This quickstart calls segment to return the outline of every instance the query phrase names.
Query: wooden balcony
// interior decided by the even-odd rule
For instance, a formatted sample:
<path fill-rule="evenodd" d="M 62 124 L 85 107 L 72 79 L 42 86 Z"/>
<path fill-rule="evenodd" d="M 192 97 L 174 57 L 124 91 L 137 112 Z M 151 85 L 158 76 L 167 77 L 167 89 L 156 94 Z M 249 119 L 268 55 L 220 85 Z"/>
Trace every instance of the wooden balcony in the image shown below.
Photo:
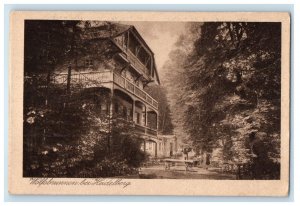
<path fill-rule="evenodd" d="M 143 100 L 143 102 L 145 102 L 152 106 L 156 109 L 158 109 L 158 102 L 148 94 L 144 91 L 135 85 L 125 78 L 119 75 L 114 73 L 113 76 L 114 82 L 121 87 L 125 89 L 139 98 Z"/>
<path fill-rule="evenodd" d="M 73 72 L 71 75 L 71 85 L 74 84 L 80 84 L 84 85 L 85 89 L 87 87 L 89 87 L 92 85 L 98 86 L 104 83 L 112 82 L 113 80 L 113 76 L 111 71 L 105 71 L 103 72 Z M 67 83 L 68 74 L 66 73 L 61 73 L 59 74 L 55 74 L 54 73 L 52 82 L 56 84 L 62 84 Z"/>
<path fill-rule="evenodd" d="M 157 135 L 157 130 L 155 129 L 144 126 L 137 124 L 135 124 L 135 129 L 137 133 L 138 131 L 138 133 L 147 135 L 154 136 L 156 137 Z"/>
<path fill-rule="evenodd" d="M 139 73 L 143 73 L 147 76 L 150 76 L 150 73 L 146 66 L 128 49 L 127 52 L 127 57 L 129 61 L 133 66 L 134 67 L 139 71 L 141 72 Z"/>
<path fill-rule="evenodd" d="M 140 99 L 141 100 L 151 106 L 157 110 L 158 108 L 158 102 L 143 90 L 135 85 L 124 77 L 111 71 L 105 71 L 101 72 L 82 72 L 72 73 L 71 76 L 71 85 L 78 84 L 85 88 L 92 87 L 97 87 L 102 86 L 106 83 L 108 83 L 112 82 L 119 86 Z M 55 84 L 66 84 L 68 76 L 67 73 L 61 73 L 59 74 L 55 74 L 54 73 L 52 82 Z"/>
<path fill-rule="evenodd" d="M 121 57 L 126 59 L 126 61 L 129 61 L 132 66 L 140 73 L 144 75 L 146 77 L 150 77 L 151 75 L 149 70 L 137 57 L 134 53 L 131 52 L 125 44 L 124 42 L 116 41 L 117 40 L 112 40 L 115 44 L 117 46 L 121 49 L 126 56 L 125 58 L 121 53 L 120 55 Z"/>

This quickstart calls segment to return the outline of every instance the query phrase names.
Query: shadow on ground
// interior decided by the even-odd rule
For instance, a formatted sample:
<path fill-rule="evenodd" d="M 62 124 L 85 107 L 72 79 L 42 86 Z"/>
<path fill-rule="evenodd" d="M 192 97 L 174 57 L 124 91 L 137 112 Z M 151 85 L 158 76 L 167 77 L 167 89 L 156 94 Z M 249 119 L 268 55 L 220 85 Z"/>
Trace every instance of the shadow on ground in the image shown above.
<path fill-rule="evenodd" d="M 173 167 L 169 170 L 165 170 L 164 166 L 160 165 L 158 166 L 154 166 L 145 168 L 141 168 L 139 174 L 138 178 L 143 179 L 207 179 L 226 180 L 224 179 L 232 180 L 236 179 L 236 175 L 232 174 L 223 173 L 214 169 L 215 168 L 209 168 L 207 169 L 195 167 L 192 168 L 188 171 L 186 171 L 184 166 L 177 166 Z"/>

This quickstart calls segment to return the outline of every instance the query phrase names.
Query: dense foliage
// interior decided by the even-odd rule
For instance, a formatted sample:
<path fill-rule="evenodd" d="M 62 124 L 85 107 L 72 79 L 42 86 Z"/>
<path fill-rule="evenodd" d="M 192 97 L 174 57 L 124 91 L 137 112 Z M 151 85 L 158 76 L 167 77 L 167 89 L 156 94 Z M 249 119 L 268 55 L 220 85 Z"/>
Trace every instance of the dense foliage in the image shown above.
<path fill-rule="evenodd" d="M 186 134 L 185 138 L 192 142 L 196 149 L 210 153 L 222 149 L 217 162 L 231 161 L 250 164 L 249 178 L 262 179 L 272 179 L 280 177 L 280 111 L 281 51 L 281 23 L 251 23 L 217 22 L 200 24 L 192 23 L 188 25 L 189 32 L 178 40 L 177 47 L 170 55 L 171 60 L 165 67 L 169 88 L 170 97 L 176 103 L 170 108 L 179 114 L 173 118 L 184 128 L 182 132 Z"/>
<path fill-rule="evenodd" d="M 96 88 L 83 89 L 81 85 L 54 84 L 55 69 L 60 65 L 71 73 L 76 67 L 77 56 L 88 52 L 102 59 L 107 59 L 107 55 L 113 55 L 108 48 L 102 48 L 94 42 L 80 40 L 80 30 L 87 25 L 87 22 L 73 21 L 26 21 L 25 25 L 24 84 L 23 131 L 24 139 L 23 170 L 24 176 L 45 177 L 105 177 L 132 174 L 136 173 L 139 166 L 148 157 L 141 149 L 141 137 L 134 132 L 134 124 L 117 116 L 113 116 L 109 113 L 101 111 L 99 104 L 108 103 L 114 100 L 107 91 Z M 90 46 L 99 47 L 97 51 Z"/>
<path fill-rule="evenodd" d="M 140 137 L 135 132 L 133 123 L 118 117 L 111 118 L 106 114 L 101 114 L 99 110 L 99 102 L 104 100 L 105 95 L 97 95 L 93 91 L 89 91 L 90 95 L 87 95 L 87 91 L 75 94 L 73 93 L 66 102 L 59 93 L 60 88 L 54 88 L 57 90 L 52 97 L 57 101 L 50 102 L 46 107 L 43 104 L 30 106 L 25 104 L 24 117 L 24 176 L 54 177 L 101 177 L 132 174 L 137 172 L 136 167 L 137 169 L 147 156 L 141 149 L 141 144 Z M 31 88 L 26 87 L 26 91 L 29 92 Z M 40 96 L 32 96 L 38 99 Z"/>

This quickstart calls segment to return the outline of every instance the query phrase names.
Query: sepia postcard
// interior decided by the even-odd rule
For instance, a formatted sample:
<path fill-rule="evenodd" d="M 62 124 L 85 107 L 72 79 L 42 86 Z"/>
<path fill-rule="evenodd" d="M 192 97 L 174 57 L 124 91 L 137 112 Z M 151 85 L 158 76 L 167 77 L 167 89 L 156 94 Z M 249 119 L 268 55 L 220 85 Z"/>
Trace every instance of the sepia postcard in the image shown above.
<path fill-rule="evenodd" d="M 289 195 L 290 81 L 290 14 L 282 12 L 125 12 L 15 11 L 10 14 L 9 81 L 9 193 L 14 194 L 82 195 L 154 195 L 225 196 L 285 196 Z"/>

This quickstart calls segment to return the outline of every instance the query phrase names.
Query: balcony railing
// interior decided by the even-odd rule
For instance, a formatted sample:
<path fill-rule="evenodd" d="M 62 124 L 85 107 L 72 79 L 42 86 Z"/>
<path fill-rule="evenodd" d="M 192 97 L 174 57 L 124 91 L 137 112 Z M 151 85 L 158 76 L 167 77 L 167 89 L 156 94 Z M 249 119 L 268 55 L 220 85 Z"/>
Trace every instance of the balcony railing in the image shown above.
<path fill-rule="evenodd" d="M 157 130 L 156 130 L 152 128 L 146 128 L 146 134 L 150 134 L 156 136 L 157 136 Z"/>
<path fill-rule="evenodd" d="M 128 49 L 124 43 L 124 42 L 119 41 L 115 40 L 112 41 L 127 54 L 127 58 L 130 63 L 140 72 L 145 74 L 146 76 L 150 75 L 150 71 L 149 70 L 137 57 L 133 52 Z"/>
<path fill-rule="evenodd" d="M 85 84 L 86 86 L 90 84 L 98 84 L 105 83 L 113 81 L 112 71 L 105 71 L 103 72 L 85 72 L 75 73 L 71 73 L 71 84 Z M 67 82 L 68 74 L 66 73 L 61 73 L 59 74 L 54 74 L 53 77 L 53 83 L 58 84 L 62 84 Z"/>
<path fill-rule="evenodd" d="M 140 125 L 136 124 L 135 125 L 135 129 L 136 131 L 144 134 L 145 132 L 145 130 L 146 128 Z"/>
<path fill-rule="evenodd" d="M 71 76 L 71 85 L 74 84 L 81 84 L 85 87 L 89 87 L 98 86 L 102 85 L 104 83 L 113 82 L 122 88 L 128 91 L 144 101 L 156 109 L 158 109 L 158 102 L 154 99 L 151 96 L 141 89 L 125 78 L 111 71 L 105 71 L 101 72 L 88 72 L 72 73 Z M 56 84 L 66 84 L 67 82 L 68 74 L 66 73 L 62 73 L 58 74 L 54 74 L 52 82 Z"/>
<path fill-rule="evenodd" d="M 115 80 L 113 81 L 121 87 L 132 93 L 154 107 L 154 108 L 158 109 L 158 102 L 154 99 L 148 94 L 144 91 L 135 85 L 125 78 L 119 75 L 114 73 L 113 75 L 114 79 Z"/>
<path fill-rule="evenodd" d="M 144 64 L 128 49 L 127 54 L 128 54 L 127 58 L 128 56 L 128 59 L 133 66 L 137 69 L 138 69 L 147 75 L 149 75 L 148 71 L 147 73 L 148 70 Z"/>
<path fill-rule="evenodd" d="M 138 133 L 145 134 L 153 136 L 157 136 L 157 130 L 152 128 L 147 127 L 137 124 L 135 124 L 135 129 Z"/>

